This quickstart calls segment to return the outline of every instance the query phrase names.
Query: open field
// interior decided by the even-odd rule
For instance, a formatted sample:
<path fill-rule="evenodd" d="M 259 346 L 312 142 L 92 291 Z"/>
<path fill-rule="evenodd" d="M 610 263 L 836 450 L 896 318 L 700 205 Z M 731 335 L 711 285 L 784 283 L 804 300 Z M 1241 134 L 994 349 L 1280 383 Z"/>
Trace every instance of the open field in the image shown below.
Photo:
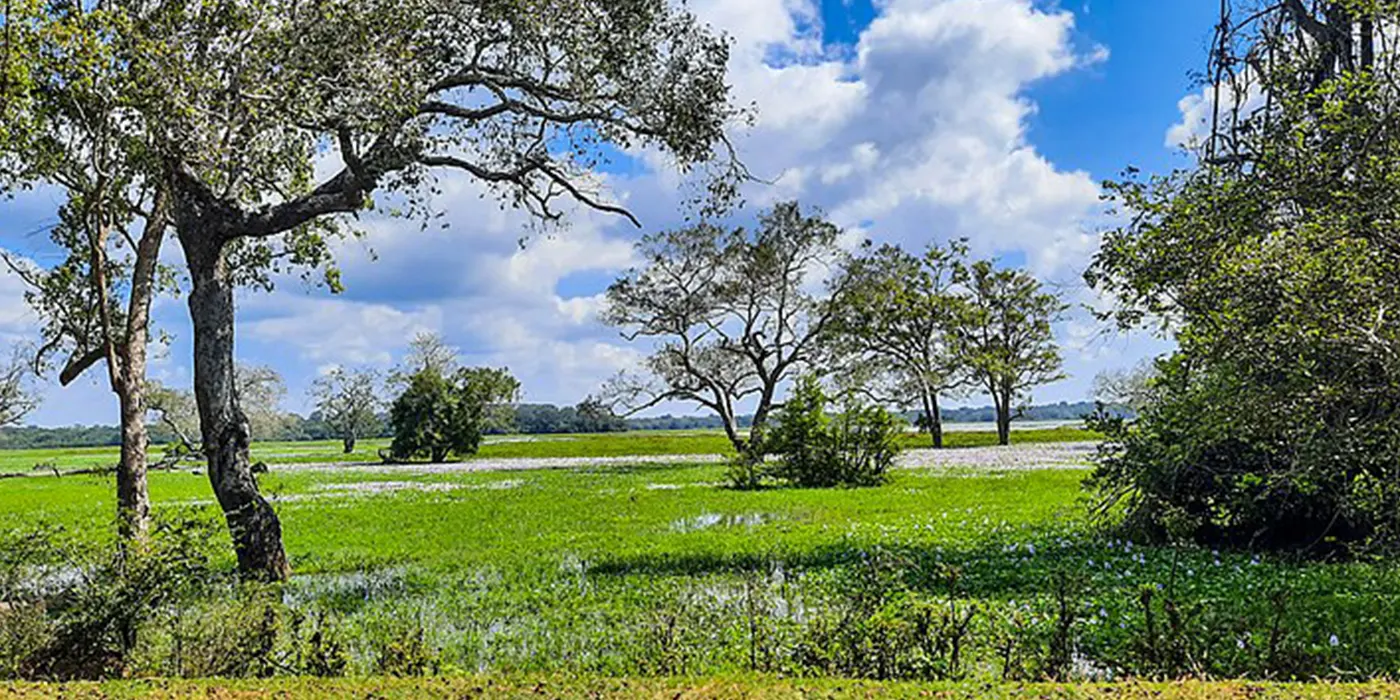
<path fill-rule="evenodd" d="M 732 455 L 732 449 L 721 431 L 637 431 L 624 433 L 565 435 L 522 435 L 488 436 L 476 459 L 686 455 L 703 454 Z M 379 462 L 378 450 L 388 447 L 388 439 L 361 440 L 353 453 L 345 454 L 339 441 L 319 441 L 255 443 L 252 452 L 254 460 L 275 464 L 340 462 Z M 56 468 L 62 470 L 102 468 L 116 464 L 118 453 L 117 447 L 17 450 L 0 450 L 0 474 L 29 472 L 42 465 L 41 471 Z M 1055 424 L 1032 424 L 1013 432 L 1013 443 L 1075 442 L 1092 439 L 1093 435 L 1075 425 Z M 995 445 L 995 435 L 980 424 L 968 424 L 962 428 L 949 431 L 944 439 L 951 448 Z M 905 443 L 911 447 L 926 447 L 929 437 L 909 434 Z M 151 459 L 159 459 L 161 446 L 151 448 Z"/>
<path fill-rule="evenodd" d="M 1085 515 L 1082 448 L 1022 447 L 943 451 L 935 461 L 915 452 L 884 487 L 863 489 L 734 491 L 723 487 L 722 465 L 617 459 L 571 468 L 484 471 L 420 466 L 275 467 L 260 480 L 281 514 L 296 576 L 276 598 L 307 619 L 333 620 L 355 674 L 387 673 L 385 649 L 410 638 L 427 673 L 598 674 L 609 677 L 767 673 L 991 680 L 1041 678 L 1053 664 L 1071 678 L 1104 680 L 1157 673 L 1257 677 L 1362 679 L 1400 672 L 1400 571 L 1387 562 L 1311 563 L 1131 543 L 1100 532 Z M 0 480 L 0 531 L 60 526 L 69 538 L 99 543 L 110 537 L 111 477 L 91 475 Z M 151 490 L 158 515 L 185 514 L 208 523 L 219 566 L 231 566 L 206 478 L 186 472 L 152 474 Z M 972 620 L 958 636 L 958 656 L 933 643 L 950 616 Z M 758 694 L 784 698 L 798 692 L 792 684 L 762 681 Z M 742 694 L 745 681 L 703 681 L 721 697 Z M 179 676 L 196 668 L 152 662 L 137 672 Z M 183 633 L 190 648 L 219 625 L 203 622 Z M 920 624 L 929 625 L 926 650 L 903 646 Z M 669 692 L 666 682 L 642 681 L 643 695 Z M 1079 697 L 1078 691 L 1045 690 L 1023 697 Z M 1327 689 L 1322 697 L 1362 697 L 1366 691 Z M 814 682 L 819 693 L 867 687 Z M 1281 687 L 1259 697 L 1311 697 Z M 334 694 L 339 686 L 309 686 L 310 694 Z M 904 694 L 900 685 L 856 694 Z M 1245 686 L 1220 686 L 1246 697 Z M 47 692 L 30 685 L 11 692 Z"/>
<path fill-rule="evenodd" d="M 1192 682 L 1174 683 L 982 685 L 978 684 L 910 683 L 836 680 L 798 680 L 767 677 L 703 679 L 633 679 L 526 677 L 468 677 L 461 678 L 321 680 L 289 679 L 246 681 L 133 681 L 52 685 L 26 684 L 0 685 L 0 697 L 21 700 L 132 698 L 204 698 L 208 699 L 301 698 L 523 698 L 556 697 L 689 699 L 914 698 L 1017 700 L 1374 700 L 1400 697 L 1400 684 L 1303 684 Z"/>

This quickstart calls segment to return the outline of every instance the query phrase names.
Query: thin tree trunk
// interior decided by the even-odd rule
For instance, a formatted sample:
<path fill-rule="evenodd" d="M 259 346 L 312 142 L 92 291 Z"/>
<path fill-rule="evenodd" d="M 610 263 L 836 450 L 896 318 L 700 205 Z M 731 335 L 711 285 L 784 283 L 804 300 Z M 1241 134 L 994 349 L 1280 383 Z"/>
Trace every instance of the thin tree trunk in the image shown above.
<path fill-rule="evenodd" d="M 941 421 L 941 414 L 936 393 L 925 388 L 922 392 L 923 413 L 932 441 L 932 446 L 936 449 L 941 449 L 944 445 L 944 439 Z"/>
<path fill-rule="evenodd" d="M 116 476 L 118 529 L 119 541 L 124 545 L 133 544 L 138 548 L 144 546 L 149 530 L 150 505 L 147 475 L 147 453 L 148 439 L 145 421 L 144 392 L 139 381 L 130 381 L 129 377 L 139 376 L 132 372 L 116 391 L 119 399 L 122 442 Z"/>
<path fill-rule="evenodd" d="M 347 454 L 353 453 L 356 443 L 356 436 L 352 435 L 344 436 L 343 441 L 344 453 Z"/>
<path fill-rule="evenodd" d="M 155 289 L 155 276 L 166 227 L 166 197 L 162 191 L 157 193 L 150 217 L 137 247 L 132 277 L 127 319 L 121 351 L 122 360 L 120 372 L 113 374 L 113 389 L 119 400 L 122 441 L 120 460 L 116 474 L 119 536 L 122 542 L 143 545 L 149 533 L 150 503 L 148 485 L 148 436 L 144 390 L 151 305 Z"/>
<path fill-rule="evenodd" d="M 282 545 L 280 522 L 274 510 L 260 494 L 251 469 L 249 455 L 250 430 L 248 420 L 239 405 L 235 381 L 233 284 L 226 264 L 222 243 L 203 239 L 199 233 L 180 228 L 180 235 L 193 281 L 189 299 L 194 337 L 194 384 L 210 481 L 228 523 L 242 574 L 248 578 L 271 581 L 284 580 L 292 573 Z"/>
<path fill-rule="evenodd" d="M 938 402 L 938 398 L 937 394 L 931 392 L 929 397 L 930 411 L 930 429 L 932 436 L 934 447 L 940 449 L 944 447 L 944 435 L 941 416 L 941 410 Z"/>
<path fill-rule="evenodd" d="M 1003 393 L 998 395 L 996 402 L 997 416 L 997 429 L 999 444 L 1005 446 L 1010 445 L 1010 425 L 1011 423 L 1010 398 L 1007 394 Z"/>

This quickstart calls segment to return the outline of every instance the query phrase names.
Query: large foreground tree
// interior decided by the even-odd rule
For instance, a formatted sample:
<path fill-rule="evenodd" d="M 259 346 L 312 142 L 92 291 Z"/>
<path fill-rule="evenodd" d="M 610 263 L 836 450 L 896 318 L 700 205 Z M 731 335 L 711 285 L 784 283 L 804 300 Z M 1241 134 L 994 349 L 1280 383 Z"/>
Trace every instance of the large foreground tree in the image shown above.
<path fill-rule="evenodd" d="M 248 466 L 248 425 L 233 387 L 234 288 L 246 275 L 255 278 L 279 255 L 305 264 L 326 261 L 325 234 L 334 217 L 369 208 L 372 193 L 385 188 L 403 196 L 408 211 L 422 211 L 434 170 L 472 179 L 508 203 L 545 222 L 562 219 L 559 199 L 631 217 L 601 196 L 592 169 L 616 149 L 660 151 L 683 171 L 728 154 L 724 131 L 734 114 L 724 79 L 728 46 L 666 0 L 459 0 L 303 3 L 287 0 L 261 3 L 223 2 L 216 12 L 183 9 L 162 39 L 172 49 L 153 65 L 152 85 L 171 98 L 166 118 L 168 166 L 174 185 L 173 218 L 189 271 L 195 352 L 195 383 L 210 477 L 231 526 L 243 571 L 268 579 L 289 574 L 276 515 L 259 493 Z M 727 166 L 706 181 L 719 202 L 732 195 L 739 170 Z M 319 181 L 313 179 L 328 143 L 341 165 Z"/>
<path fill-rule="evenodd" d="M 1140 417 L 1132 423 L 1109 422 L 1111 437 L 1095 477 L 1106 506 L 1124 506 L 1131 522 L 1156 535 L 1170 532 L 1212 543 L 1328 550 L 1371 543 L 1393 547 L 1400 538 L 1400 318 L 1400 232 L 1393 223 L 1400 218 L 1400 58 L 1393 41 L 1400 10 L 1393 1 L 1355 0 L 1307 3 L 1291 0 L 1274 3 L 1229 3 L 1210 62 L 1217 104 L 1191 169 L 1155 178 L 1128 177 L 1109 188 L 1126 224 L 1108 232 L 1087 279 L 1120 302 L 1108 316 L 1126 327 L 1148 323 L 1176 339 L 1178 350 L 1157 364 Z"/>
<path fill-rule="evenodd" d="M 669 401 L 692 402 L 717 413 L 731 443 L 742 459 L 756 465 L 762 460 L 764 431 L 782 383 L 809 368 L 820 352 L 819 341 L 835 310 L 829 299 L 840 295 L 839 288 L 815 295 L 819 272 L 834 271 L 845 255 L 838 245 L 839 229 L 818 215 L 804 214 L 796 203 L 783 203 L 760 215 L 756 229 L 728 229 L 706 224 L 648 235 L 636 247 L 646 265 L 630 270 L 609 288 L 603 320 L 621 329 L 627 340 L 657 343 L 642 372 L 626 372 L 613 379 L 603 392 L 609 402 L 632 413 Z M 738 418 L 747 401 L 752 404 L 753 418 L 747 434 L 742 433 Z"/>
<path fill-rule="evenodd" d="M 91 37 L 122 67 L 122 80 L 140 87 L 139 98 L 124 104 L 123 124 L 141 137 L 140 148 L 149 154 L 131 184 L 168 192 L 169 218 L 185 255 L 193 330 L 195 389 L 209 476 L 234 538 L 240 569 L 249 576 L 278 580 L 290 574 L 276 514 L 258 492 L 248 460 L 249 426 L 235 386 L 234 291 L 242 284 L 266 286 L 288 265 L 323 267 L 329 263 L 328 237 L 342 231 L 343 217 L 370 208 L 376 191 L 390 196 L 392 213 L 425 214 L 437 171 L 474 181 L 495 197 L 545 223 L 564 219 L 561 201 L 632 217 L 603 196 L 594 168 L 615 152 L 662 153 L 681 171 L 703 170 L 697 197 L 722 206 L 734 193 L 743 174 L 727 145 L 725 129 L 736 116 L 725 80 L 728 45 L 667 0 L 330 0 L 326 2 L 223 0 L 198 4 L 175 0 L 111 0 L 92 7 L 78 3 L 19 3 L 35 13 L 21 33 L 46 41 L 44 31 L 76 13 L 107 18 L 118 29 Z M 6 91 L 36 95 L 35 80 Z M 134 159 L 133 141 L 114 144 Z M 327 269 L 327 283 L 337 286 L 334 270 Z"/>
<path fill-rule="evenodd" d="M 59 383 L 66 386 L 95 366 L 105 366 L 107 383 L 118 399 L 122 447 L 116 473 L 118 530 L 123 544 L 146 538 L 150 507 L 147 485 L 147 442 L 144 393 L 152 300 L 171 283 L 158 258 L 170 222 L 166 181 L 151 175 L 151 141 L 138 122 L 134 123 L 126 115 L 143 104 L 146 88 L 126 72 L 127 60 L 144 49 L 127 42 L 124 15 L 92 10 L 79 4 L 10 2 L 0 14 L 5 29 L 0 68 L 0 191 L 44 183 L 64 195 L 49 237 L 66 256 L 55 267 L 43 268 L 20 256 L 1 253 L 10 270 L 28 283 L 27 300 L 43 322 L 35 365 L 42 368 L 57 362 Z"/>

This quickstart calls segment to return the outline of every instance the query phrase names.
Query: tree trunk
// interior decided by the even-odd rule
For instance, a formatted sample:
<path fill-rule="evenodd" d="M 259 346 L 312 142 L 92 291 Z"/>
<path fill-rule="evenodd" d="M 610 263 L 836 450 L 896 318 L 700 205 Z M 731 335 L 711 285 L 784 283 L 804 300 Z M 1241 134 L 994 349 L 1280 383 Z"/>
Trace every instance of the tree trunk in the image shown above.
<path fill-rule="evenodd" d="M 344 454 L 349 454 L 353 453 L 356 443 L 356 436 L 352 434 L 343 437 Z"/>
<path fill-rule="evenodd" d="M 146 420 L 145 387 L 150 317 L 150 309 L 155 291 L 155 279 L 166 228 L 166 195 L 162 189 L 155 196 L 151 214 L 136 250 L 136 261 L 133 269 L 126 327 L 123 331 L 122 361 L 120 371 L 112 374 L 114 391 L 119 400 L 122 443 L 117 475 L 118 533 L 121 542 L 144 546 L 149 530 L 150 504 L 147 478 L 149 441 Z"/>
<path fill-rule="evenodd" d="M 142 547 L 147 538 L 149 529 L 150 504 L 147 480 L 147 455 L 148 437 L 145 421 L 144 388 L 136 378 L 144 378 L 144 361 L 138 373 L 129 361 L 126 368 L 127 375 L 116 389 L 119 401 L 122 442 L 118 467 L 116 473 L 118 530 L 119 540 L 124 547 L 130 542 L 138 548 Z M 142 352 L 144 356 L 144 338 L 141 338 Z"/>
<path fill-rule="evenodd" d="M 193 282 L 189 299 L 194 337 L 194 384 L 210 481 L 230 529 L 242 576 L 253 579 L 271 581 L 285 580 L 291 573 L 281 540 L 280 520 L 268 502 L 260 494 L 249 463 L 250 430 L 247 418 L 239 406 L 234 373 L 234 308 L 233 287 L 221 242 L 204 240 L 199 233 L 180 229 L 180 236 Z"/>
<path fill-rule="evenodd" d="M 998 440 L 1000 445 L 1005 446 L 1010 445 L 1010 426 L 1011 422 L 1010 397 L 1004 393 L 997 395 L 996 402 L 996 416 Z"/>
<path fill-rule="evenodd" d="M 937 394 L 931 391 L 925 391 L 923 398 L 924 411 L 932 441 L 932 446 L 936 449 L 944 448 L 944 439 L 941 415 Z"/>

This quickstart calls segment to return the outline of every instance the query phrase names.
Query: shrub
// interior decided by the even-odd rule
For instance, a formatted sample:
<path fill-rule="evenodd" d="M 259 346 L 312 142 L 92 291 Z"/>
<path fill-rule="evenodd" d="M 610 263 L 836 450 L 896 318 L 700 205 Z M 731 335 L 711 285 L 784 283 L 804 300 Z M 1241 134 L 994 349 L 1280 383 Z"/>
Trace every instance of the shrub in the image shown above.
<path fill-rule="evenodd" d="M 209 567 L 209 543 L 217 540 L 210 531 L 214 525 L 208 521 L 158 520 L 145 551 L 122 553 L 112 549 L 97 553 L 77 543 L 63 531 L 47 531 L 4 538 L 0 560 L 0 594 L 9 610 L 0 621 L 0 650 L 6 655 L 0 666 L 7 676 L 51 680 L 110 678 L 127 674 L 138 651 L 139 633 L 167 609 L 221 578 Z"/>
<path fill-rule="evenodd" d="M 799 380 L 790 397 L 777 414 L 775 427 L 765 443 L 765 448 L 778 457 L 770 472 L 772 476 L 799 487 L 818 488 L 838 486 L 869 486 L 882 484 L 900 449 L 898 439 L 903 429 L 899 420 L 881 407 L 864 405 L 852 397 L 848 398 L 844 411 L 834 416 L 827 415 L 829 399 L 818 381 L 810 375 Z"/>
<path fill-rule="evenodd" d="M 520 384 L 504 369 L 473 368 L 457 370 L 448 377 L 431 366 L 410 376 L 404 393 L 390 407 L 390 421 L 394 435 L 390 450 L 392 458 L 400 460 L 424 457 L 440 463 L 450 455 L 467 456 L 478 451 L 483 433 L 508 421 L 506 405 L 515 400 Z"/>
<path fill-rule="evenodd" d="M 1154 381 L 1154 398 L 1134 421 L 1102 413 L 1092 418 L 1090 426 L 1106 435 L 1089 485 L 1098 491 L 1103 514 L 1123 515 L 1128 529 L 1149 537 L 1240 547 L 1312 550 L 1318 553 L 1395 542 L 1400 531 L 1400 490 L 1393 477 L 1395 464 L 1400 458 L 1400 415 L 1393 400 L 1380 390 L 1367 395 L 1350 392 L 1332 392 L 1323 399 L 1305 395 L 1283 366 L 1274 365 L 1274 382 L 1256 381 L 1261 368 L 1221 361 L 1188 363 L 1180 356 L 1160 363 L 1161 376 Z"/>

